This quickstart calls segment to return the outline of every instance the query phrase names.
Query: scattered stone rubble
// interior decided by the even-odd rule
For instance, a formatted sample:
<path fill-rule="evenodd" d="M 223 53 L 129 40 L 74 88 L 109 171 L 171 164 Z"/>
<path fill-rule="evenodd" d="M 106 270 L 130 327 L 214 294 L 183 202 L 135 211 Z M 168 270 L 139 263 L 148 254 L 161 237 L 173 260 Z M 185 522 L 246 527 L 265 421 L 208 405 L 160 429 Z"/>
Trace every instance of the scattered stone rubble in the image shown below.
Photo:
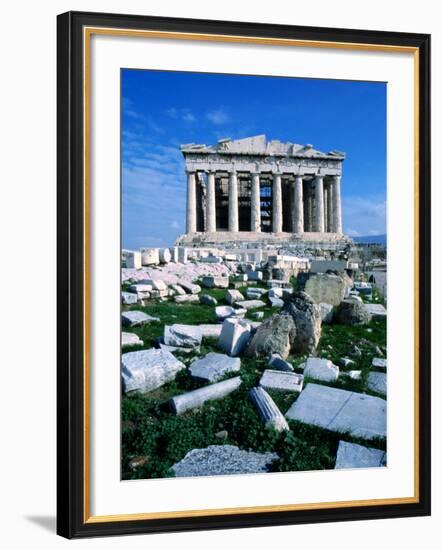
<path fill-rule="evenodd" d="M 148 323 L 157 322 L 161 320 L 156 317 L 151 316 L 141 311 L 131 310 L 129 311 L 125 311 L 121 313 L 122 318 L 122 322 L 123 326 L 128 326 L 132 327 L 137 326 Z"/>
<path fill-rule="evenodd" d="M 388 359 L 375 357 L 372 361 L 372 367 L 385 370 L 387 369 L 387 360 Z"/>
<path fill-rule="evenodd" d="M 223 323 L 222 330 L 218 342 L 219 348 L 225 351 L 229 356 L 237 356 L 241 354 L 247 346 L 251 336 L 251 327 L 250 323 L 242 320 L 234 319 L 226 319 Z"/>
<path fill-rule="evenodd" d="M 360 302 L 348 299 L 344 299 L 340 304 L 337 309 L 335 318 L 338 323 L 346 325 L 360 325 L 367 324 L 370 320 L 370 315 L 367 310 L 366 305 Z"/>
<path fill-rule="evenodd" d="M 273 354 L 272 354 L 269 360 L 268 365 L 271 369 L 275 370 L 279 370 L 287 372 L 293 372 L 294 369 L 292 365 L 287 361 L 282 358 L 279 354 L 275 353 Z"/>
<path fill-rule="evenodd" d="M 296 329 L 295 324 L 290 316 L 286 315 L 275 314 L 266 320 L 258 327 L 247 348 L 245 354 L 249 357 L 256 357 L 260 356 L 269 357 L 274 354 L 278 354 L 283 358 L 287 358 L 290 352 L 291 344 L 295 339 L 296 333 Z"/>
<path fill-rule="evenodd" d="M 312 353 L 318 345 L 321 333 L 321 315 L 319 307 L 307 293 L 301 291 L 294 294 L 286 304 L 283 309 L 283 313 L 290 315 L 294 322 L 296 329 L 296 333 L 292 345 L 292 351 L 299 353 Z"/>
<path fill-rule="evenodd" d="M 144 344 L 137 334 L 133 333 L 122 332 L 121 335 L 121 341 L 122 347 L 128 347 L 132 346 L 143 345 Z"/>
<path fill-rule="evenodd" d="M 341 440 L 339 443 L 335 465 L 335 469 L 359 468 L 386 467 L 386 452 L 381 450 L 363 446 L 358 444 L 351 443 Z"/>
<path fill-rule="evenodd" d="M 366 348 L 358 339 L 346 353 L 350 356 L 339 359 L 341 370 L 327 358 L 315 356 L 323 324 L 365 325 L 371 321 L 386 318 L 386 308 L 378 303 L 366 303 L 377 300 L 371 283 L 350 279 L 358 269 L 357 263 L 328 257 L 311 257 L 312 251 L 298 244 L 296 249 L 309 257 L 293 256 L 293 250 L 276 251 L 263 245 L 255 249 L 250 246 L 226 248 L 177 246 L 169 249 L 153 248 L 124 252 L 122 274 L 124 289 L 121 293 L 123 326 L 134 327 L 161 320 L 135 308 L 155 300 L 171 300 L 178 304 L 200 304 L 213 309 L 213 324 L 188 325 L 177 323 L 164 326 L 164 333 L 155 344 L 160 348 L 122 353 L 122 378 L 124 392 L 150 392 L 175 379 L 177 373 L 185 369 L 191 377 L 205 384 L 202 388 L 173 396 L 168 402 L 173 413 L 180 414 L 199 408 L 209 401 L 225 398 L 241 386 L 241 356 L 265 359 L 268 367 L 262 374 L 256 387 L 250 389 L 249 398 L 264 426 L 281 432 L 290 430 L 289 421 L 293 420 L 367 440 L 386 437 L 386 400 L 375 396 L 309 382 L 304 386 L 304 379 L 333 384 L 362 379 L 362 371 L 357 368 Z M 231 445 L 212 445 L 204 449 L 194 449 L 171 468 L 178 477 L 238 473 L 265 472 L 278 456 L 274 453 L 260 454 L 241 450 Z M 335 469 L 386 466 L 386 452 L 340 440 Z M 387 393 L 386 350 L 376 348 L 371 371 L 364 383 L 369 391 L 385 397 Z M 284 417 L 267 391 L 297 394 Z M 216 338 L 220 353 L 210 352 L 201 357 L 199 353 L 203 338 Z M 122 347 L 143 346 L 143 341 L 134 333 L 122 332 Z M 295 368 L 287 359 L 290 354 L 304 354 L 303 362 Z M 213 435 L 220 439 L 229 438 L 228 431 L 222 430 Z M 187 366 L 174 356 L 176 352 L 191 354 L 182 357 Z M 297 277 L 297 291 L 293 292 L 292 277 Z M 224 289 L 225 294 L 218 291 L 212 296 L 212 289 Z M 325 251 L 315 250 L 320 256 Z"/>
<path fill-rule="evenodd" d="M 241 384 L 241 377 L 235 377 L 200 388 L 183 394 L 172 397 L 170 401 L 170 406 L 174 413 L 181 414 L 189 410 L 200 407 L 208 401 L 213 400 L 220 399 L 228 395 L 237 389 Z"/>
<path fill-rule="evenodd" d="M 133 391 L 149 392 L 160 387 L 166 383 L 172 381 L 180 370 L 184 369 L 185 365 L 174 357 L 170 352 L 164 350 L 151 348 L 152 349 L 131 352 L 122 354 L 122 380 L 125 393 Z"/>
<path fill-rule="evenodd" d="M 387 395 L 387 374 L 380 372 L 369 372 L 367 380 L 367 386 L 370 390 L 383 395 Z"/>
<path fill-rule="evenodd" d="M 175 324 L 171 326 L 166 325 L 164 328 L 164 332 L 163 341 L 165 345 L 178 347 L 181 348 L 194 348 L 201 345 L 202 337 L 202 333 L 200 327 L 196 326 L 180 324 Z"/>
<path fill-rule="evenodd" d="M 255 407 L 256 408 L 260 418 L 266 428 L 271 428 L 279 432 L 284 431 L 288 431 L 289 429 L 288 423 L 268 393 L 261 387 L 255 387 L 250 390 L 250 398 Z"/>
<path fill-rule="evenodd" d="M 340 304 L 344 298 L 346 285 L 345 279 L 340 275 L 332 273 L 317 273 L 315 274 L 311 273 L 304 273 L 298 277 L 298 288 L 305 291 L 317 304 L 322 303 L 327 303 L 336 306 Z"/>
<path fill-rule="evenodd" d="M 179 462 L 173 465 L 172 469 L 176 477 L 188 477 L 241 474 L 260 473 L 268 472 L 271 464 L 280 457 L 275 453 L 260 453 L 249 451 L 241 450 L 237 447 L 232 445 L 222 445 L 220 446 L 212 445 L 204 449 L 194 449 L 187 453 L 185 457 Z"/>
<path fill-rule="evenodd" d="M 301 393 L 299 397 L 286 413 L 286 418 L 298 421 L 341 433 L 348 433 L 353 436 L 365 439 L 386 437 L 386 401 L 381 398 L 326 386 L 309 383 Z"/>
<path fill-rule="evenodd" d="M 339 373 L 339 367 L 335 366 L 330 360 L 326 359 L 319 358 L 313 357 L 309 357 L 306 362 L 304 370 L 304 376 L 312 379 L 327 382 L 334 382 L 338 379 Z"/>
<path fill-rule="evenodd" d="M 190 365 L 189 370 L 192 377 L 211 382 L 216 382 L 223 378 L 227 374 L 240 371 L 241 363 L 240 358 L 233 358 L 223 354 L 211 352 L 204 357 L 196 360 Z"/>

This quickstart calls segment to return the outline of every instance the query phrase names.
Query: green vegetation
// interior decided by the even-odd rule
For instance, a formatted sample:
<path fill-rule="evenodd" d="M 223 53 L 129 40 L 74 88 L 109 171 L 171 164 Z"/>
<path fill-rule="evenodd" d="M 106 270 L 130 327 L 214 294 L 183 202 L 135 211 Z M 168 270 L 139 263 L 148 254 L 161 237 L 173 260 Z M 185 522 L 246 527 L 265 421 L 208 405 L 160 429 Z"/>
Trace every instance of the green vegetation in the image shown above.
<path fill-rule="evenodd" d="M 280 434 L 265 429 L 248 397 L 249 390 L 258 383 L 261 375 L 267 366 L 266 360 L 241 358 L 241 387 L 231 395 L 221 400 L 206 403 L 202 408 L 177 416 L 169 410 L 168 401 L 172 396 L 201 387 L 204 383 L 193 380 L 186 370 L 181 371 L 173 382 L 147 394 L 132 394 L 122 397 L 122 475 L 124 479 L 171 477 L 170 467 L 193 448 L 202 448 L 215 444 L 232 444 L 246 450 L 277 452 L 280 458 L 272 467 L 274 471 L 316 470 L 333 468 L 339 439 L 359 443 L 355 438 L 335 434 L 326 430 L 296 422 L 289 422 L 290 432 Z M 362 370 L 362 380 L 340 379 L 333 386 L 360 392 L 373 393 L 367 390 L 366 381 L 372 358 L 379 355 L 377 347 L 386 352 L 386 321 L 372 321 L 369 325 L 352 327 L 337 325 L 323 325 L 317 356 L 329 358 L 337 365 L 341 357 L 349 357 L 355 362 L 347 370 Z M 178 323 L 198 324 L 215 322 L 214 307 L 197 304 L 177 304 L 172 301 L 150 301 L 145 307 L 131 306 L 124 309 L 137 309 L 160 318 L 160 322 L 124 330 L 134 332 L 144 341 L 144 345 L 123 350 L 124 352 L 150 348 L 163 333 L 164 325 Z M 296 399 L 298 394 L 273 391 L 269 393 L 284 414 Z M 204 355 L 210 351 L 217 351 L 216 340 L 205 339 L 198 355 Z M 220 305 L 224 304 L 225 290 L 214 289 L 202 291 L 217 298 Z M 298 372 L 303 372 L 296 367 L 306 359 L 297 354 L 288 358 Z M 180 358 L 187 366 L 197 354 L 181 354 Z M 371 446 L 385 449 L 385 440 L 370 441 Z M 278 311 L 266 305 L 262 310 L 266 317 Z M 348 355 L 356 347 L 361 351 L 360 356 Z"/>

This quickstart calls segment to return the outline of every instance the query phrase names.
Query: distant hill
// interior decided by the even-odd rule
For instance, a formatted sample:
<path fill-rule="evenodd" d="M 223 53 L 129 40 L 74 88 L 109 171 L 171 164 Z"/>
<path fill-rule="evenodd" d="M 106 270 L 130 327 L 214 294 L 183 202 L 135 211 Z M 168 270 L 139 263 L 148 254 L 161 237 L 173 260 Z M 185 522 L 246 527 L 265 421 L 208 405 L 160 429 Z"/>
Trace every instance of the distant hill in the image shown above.
<path fill-rule="evenodd" d="M 352 238 L 355 242 L 359 243 L 363 243 L 378 244 L 386 245 L 387 241 L 387 237 L 385 233 L 381 235 L 366 236 L 352 237 Z"/>

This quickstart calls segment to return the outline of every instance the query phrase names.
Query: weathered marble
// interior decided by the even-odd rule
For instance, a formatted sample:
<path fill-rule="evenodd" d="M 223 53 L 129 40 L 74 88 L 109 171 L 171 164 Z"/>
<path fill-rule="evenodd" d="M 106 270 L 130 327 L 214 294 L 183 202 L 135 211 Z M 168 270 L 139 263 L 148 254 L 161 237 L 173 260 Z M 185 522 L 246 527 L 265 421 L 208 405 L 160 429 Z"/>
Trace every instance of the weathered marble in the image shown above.
<path fill-rule="evenodd" d="M 298 374 L 291 372 L 285 372 L 278 370 L 274 370 L 266 369 L 264 372 L 259 382 L 260 386 L 266 389 L 294 392 L 301 392 L 303 385 L 303 375 Z"/>
<path fill-rule="evenodd" d="M 250 390 L 249 396 L 257 411 L 259 416 L 266 428 L 271 428 L 279 432 L 284 431 L 288 431 L 289 427 L 287 421 L 270 396 L 262 387 L 255 387 Z"/>
<path fill-rule="evenodd" d="M 357 444 L 347 442 L 340 440 L 336 458 L 335 469 L 359 468 L 386 467 L 386 452 L 378 449 L 367 447 Z"/>
<path fill-rule="evenodd" d="M 250 270 L 246 272 L 249 281 L 262 281 L 263 279 L 263 272 L 261 271 L 252 271 Z"/>
<path fill-rule="evenodd" d="M 187 264 L 188 262 L 188 252 L 186 247 L 180 246 L 178 248 L 177 246 L 178 252 L 178 262 L 182 263 L 183 264 Z"/>
<path fill-rule="evenodd" d="M 334 305 L 322 302 L 318 304 L 319 306 L 321 318 L 323 324 L 330 324 L 333 320 L 333 306 Z"/>
<path fill-rule="evenodd" d="M 185 291 L 180 285 L 176 284 L 171 284 L 170 287 L 173 291 L 174 290 L 177 295 L 185 295 L 186 293 Z"/>
<path fill-rule="evenodd" d="M 237 310 L 234 308 L 230 306 L 217 306 L 215 309 L 215 313 L 217 320 L 222 321 L 233 316 L 237 316 Z"/>
<path fill-rule="evenodd" d="M 199 261 L 202 263 L 217 264 L 222 264 L 223 262 L 223 258 L 220 256 L 208 255 L 210 256 L 203 256 L 199 258 Z"/>
<path fill-rule="evenodd" d="M 293 372 L 294 370 L 293 366 L 287 361 L 282 358 L 279 354 L 272 354 L 267 365 L 272 368 L 270 369 L 277 370 L 288 372 Z"/>
<path fill-rule="evenodd" d="M 192 294 L 197 294 L 201 291 L 201 287 L 198 285 L 185 280 L 180 280 L 180 285 L 187 293 Z"/>
<path fill-rule="evenodd" d="M 138 298 L 137 294 L 126 292 L 122 292 L 121 295 L 122 299 L 122 303 L 126 305 L 136 304 L 138 300 Z"/>
<path fill-rule="evenodd" d="M 141 252 L 137 251 L 131 251 L 127 253 L 126 258 L 126 267 L 128 268 L 137 269 L 141 269 L 142 267 L 142 259 Z"/>
<path fill-rule="evenodd" d="M 306 365 L 304 371 L 304 376 L 310 378 L 321 381 L 329 382 L 333 382 L 337 380 L 339 375 L 339 368 L 333 364 L 330 360 L 313 357 L 309 357 L 306 361 Z"/>
<path fill-rule="evenodd" d="M 321 316 L 319 306 L 315 303 L 311 297 L 304 292 L 296 292 L 285 304 L 282 312 L 288 315 L 292 318 L 296 328 L 295 336 L 291 340 L 292 351 L 310 354 L 317 348 L 321 334 Z"/>
<path fill-rule="evenodd" d="M 170 251 L 168 248 L 164 248 L 159 250 L 159 257 L 160 263 L 161 263 L 165 264 L 170 262 L 172 258 L 172 256 Z"/>
<path fill-rule="evenodd" d="M 218 347 L 231 356 L 236 356 L 242 353 L 247 346 L 251 336 L 251 328 L 250 323 L 242 320 L 234 319 L 226 319 L 223 323 L 221 333 L 218 342 Z"/>
<path fill-rule="evenodd" d="M 203 287 L 208 288 L 228 288 L 229 286 L 229 277 L 223 277 L 207 276 L 203 277 L 203 278 L 201 283 Z"/>
<path fill-rule="evenodd" d="M 246 353 L 247 357 L 268 357 L 277 352 L 281 357 L 285 358 L 290 354 L 291 342 L 295 339 L 296 330 L 293 320 L 290 316 L 286 315 L 275 314 L 264 321 L 257 329 L 247 348 Z"/>
<path fill-rule="evenodd" d="M 270 297 L 277 298 L 282 298 L 283 296 L 284 289 L 279 287 L 269 289 L 267 294 L 270 299 Z"/>
<path fill-rule="evenodd" d="M 372 359 L 372 367 L 386 370 L 387 368 L 387 359 L 383 358 L 379 358 L 377 357 Z"/>
<path fill-rule="evenodd" d="M 275 297 L 269 297 L 269 300 L 271 307 L 277 308 L 281 308 L 284 306 L 284 302 L 282 299 Z"/>
<path fill-rule="evenodd" d="M 266 294 L 267 290 L 265 289 L 260 288 L 256 287 L 251 287 L 246 290 L 246 297 L 249 299 L 257 299 Z"/>
<path fill-rule="evenodd" d="M 200 295 L 199 300 L 201 304 L 211 306 L 217 306 L 218 302 L 217 299 L 209 295 Z"/>
<path fill-rule="evenodd" d="M 261 300 L 255 299 L 251 299 L 253 300 L 244 300 L 235 302 L 236 305 L 247 310 L 260 308 L 265 307 L 266 303 Z"/>
<path fill-rule="evenodd" d="M 370 390 L 378 393 L 383 395 L 387 395 L 387 377 L 386 373 L 380 372 L 369 372 L 367 380 L 367 386 Z"/>
<path fill-rule="evenodd" d="M 158 344 L 160 349 L 165 351 L 169 351 L 171 353 L 180 352 L 178 353 L 190 354 L 199 353 L 200 349 L 200 347 L 199 346 L 194 348 L 189 348 L 174 346 L 166 345 L 161 340 Z"/>
<path fill-rule="evenodd" d="M 141 250 L 141 261 L 143 266 L 156 265 L 160 264 L 159 253 L 159 249 L 157 248 L 144 248 L 142 249 Z"/>
<path fill-rule="evenodd" d="M 275 453 L 258 453 L 250 451 L 241 450 L 237 447 L 232 445 L 211 445 L 204 449 L 194 449 L 186 454 L 182 460 L 172 466 L 172 469 L 176 477 L 190 477 L 224 475 L 262 473 L 268 472 L 271 464 L 280 457 Z"/>
<path fill-rule="evenodd" d="M 309 275 L 304 282 L 305 277 L 299 277 L 300 281 L 300 289 L 303 289 L 317 304 L 324 303 L 331 304 L 336 307 L 344 299 L 345 289 L 345 281 L 341 276 L 329 273 L 318 273 Z"/>
<path fill-rule="evenodd" d="M 188 348 L 194 348 L 201 345 L 202 337 L 202 333 L 200 327 L 196 325 L 174 324 L 173 326 L 165 325 L 163 340 L 166 345 Z"/>
<path fill-rule="evenodd" d="M 174 301 L 177 303 L 195 303 L 199 302 L 199 296 L 195 294 L 185 294 L 183 295 L 178 295 L 174 297 Z"/>
<path fill-rule="evenodd" d="M 201 324 L 197 326 L 199 326 L 203 338 L 217 338 L 220 336 L 222 329 L 222 324 Z"/>
<path fill-rule="evenodd" d="M 226 374 L 239 371 L 241 366 L 241 362 L 239 358 L 234 358 L 224 354 L 210 352 L 204 357 L 196 360 L 192 362 L 189 368 L 192 377 L 208 381 L 209 382 L 216 382 L 224 377 Z"/>
<path fill-rule="evenodd" d="M 186 367 L 185 365 L 174 357 L 170 352 L 159 349 L 151 349 L 132 352 L 122 354 L 122 368 L 121 372 L 124 390 L 126 393 L 132 391 L 149 392 L 173 380 L 178 372 Z"/>
<path fill-rule="evenodd" d="M 336 312 L 335 319 L 338 323 L 346 325 L 362 325 L 367 324 L 370 320 L 370 316 L 367 311 L 365 304 L 349 299 L 345 299 L 338 307 Z"/>
<path fill-rule="evenodd" d="M 316 260 L 311 260 L 310 265 L 310 269 L 312 273 L 325 273 L 329 270 L 331 271 L 344 272 L 347 267 L 348 262 L 345 260 L 334 260 L 318 259 Z"/>
<path fill-rule="evenodd" d="M 159 279 L 146 279 L 142 281 L 141 280 L 141 285 L 146 285 L 146 287 L 150 287 L 150 290 L 165 291 L 167 290 L 167 285 L 163 280 Z M 145 289 L 149 290 L 148 288 Z"/>
<path fill-rule="evenodd" d="M 151 284 L 143 283 L 138 283 L 136 284 L 130 285 L 129 290 L 129 291 L 137 294 L 142 293 L 149 292 L 153 290 L 153 288 Z"/>
<path fill-rule="evenodd" d="M 131 311 L 126 311 L 121 313 L 122 321 L 123 326 L 136 326 L 148 323 L 155 322 L 159 322 L 160 320 L 159 318 L 151 316 L 141 311 L 133 310 Z"/>
<path fill-rule="evenodd" d="M 139 337 L 137 334 L 133 333 L 122 332 L 121 335 L 121 343 L 122 347 L 127 347 L 139 345 L 143 345 L 144 343 Z"/>
<path fill-rule="evenodd" d="M 385 307 L 383 305 L 379 304 L 365 304 L 365 307 L 368 313 L 372 319 L 379 320 L 385 319 L 387 316 L 387 311 Z"/>
<path fill-rule="evenodd" d="M 241 384 L 241 378 L 239 377 L 232 378 L 219 382 L 179 395 L 172 397 L 169 403 L 172 410 L 177 414 L 181 414 L 189 410 L 200 407 L 206 403 L 207 401 L 220 399 L 228 395 L 237 389 Z"/>
<path fill-rule="evenodd" d="M 225 298 L 226 302 L 231 305 L 235 303 L 240 301 L 244 301 L 244 296 L 237 290 L 233 289 L 229 289 L 226 293 Z"/>
<path fill-rule="evenodd" d="M 386 437 L 386 416 L 387 402 L 381 398 L 330 387 L 309 383 L 301 393 L 297 400 L 286 413 L 286 418 L 317 426 L 341 433 L 348 433 L 353 436 L 365 439 Z"/>

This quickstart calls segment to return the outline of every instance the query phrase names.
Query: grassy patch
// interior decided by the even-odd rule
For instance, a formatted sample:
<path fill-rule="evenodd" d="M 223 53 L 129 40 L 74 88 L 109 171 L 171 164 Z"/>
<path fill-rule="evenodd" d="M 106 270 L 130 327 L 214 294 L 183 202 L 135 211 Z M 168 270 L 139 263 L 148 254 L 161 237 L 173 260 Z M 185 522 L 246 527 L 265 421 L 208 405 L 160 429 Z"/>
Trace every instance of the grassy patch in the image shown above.
<path fill-rule="evenodd" d="M 333 468 L 339 439 L 356 442 L 360 442 L 346 435 L 338 435 L 323 429 L 290 421 L 290 432 L 281 434 L 265 429 L 248 397 L 249 390 L 258 383 L 263 371 L 267 368 L 267 361 L 263 359 L 252 359 L 241 357 L 241 375 L 242 383 L 240 388 L 223 399 L 206 403 L 203 407 L 178 416 L 172 413 L 168 404 L 171 397 L 197 388 L 206 384 L 192 379 L 187 369 L 180 372 L 174 381 L 150 393 L 123 395 L 122 401 L 122 470 L 124 479 L 134 479 L 168 477 L 172 475 L 170 467 L 194 448 L 203 448 L 213 444 L 232 444 L 246 450 L 277 452 L 280 458 L 271 467 L 275 471 L 315 470 Z M 373 357 L 378 355 L 376 348 L 386 349 L 386 321 L 372 321 L 368 326 L 352 327 L 337 325 L 324 325 L 317 355 L 331 359 L 336 365 L 341 357 L 349 356 L 349 352 L 356 346 L 361 350 L 361 357 L 352 357 L 354 363 L 348 370 L 362 370 L 362 380 L 341 379 L 332 386 L 367 393 L 366 380 Z M 216 323 L 214 307 L 198 304 L 177 304 L 172 301 L 151 300 L 146 306 L 131 306 L 123 308 L 140 310 L 152 316 L 159 317 L 160 321 L 143 326 L 123 329 L 137 334 L 144 342 L 143 346 L 127 348 L 123 352 L 149 348 L 155 346 L 157 338 L 163 335 L 165 325 L 174 323 L 195 324 Z M 179 358 L 187 365 L 198 355 L 202 356 L 211 351 L 219 351 L 215 339 L 204 339 L 199 353 L 180 354 Z M 297 398 L 298 394 L 271 391 L 271 395 L 283 415 Z M 214 296 L 220 305 L 224 304 L 225 289 L 203 289 L 202 293 Z M 303 372 L 297 368 L 306 358 L 297 354 L 288 358 L 298 372 Z M 279 310 L 269 307 L 265 298 L 266 306 L 262 309 L 266 318 Z M 385 440 L 369 442 L 372 447 L 385 448 Z M 130 465 L 135 458 L 139 465 L 135 468 Z M 227 437 L 221 438 L 219 432 L 226 431 Z M 246 287 L 239 290 L 245 295 Z M 247 317 L 252 318 L 251 314 L 253 310 L 247 313 Z"/>

